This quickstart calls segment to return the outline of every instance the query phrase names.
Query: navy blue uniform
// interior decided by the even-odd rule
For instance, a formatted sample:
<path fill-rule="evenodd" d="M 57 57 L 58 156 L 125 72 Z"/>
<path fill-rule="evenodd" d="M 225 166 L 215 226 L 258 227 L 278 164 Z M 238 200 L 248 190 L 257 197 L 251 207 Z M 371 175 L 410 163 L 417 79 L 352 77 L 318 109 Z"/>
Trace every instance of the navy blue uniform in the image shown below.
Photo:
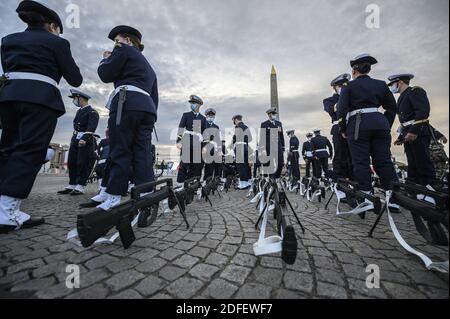
<path fill-rule="evenodd" d="M 191 111 L 183 114 L 179 124 L 179 133 L 184 135 L 179 137 L 178 142 L 182 141 L 183 149 L 181 153 L 182 159 L 177 178 L 177 183 L 184 183 L 184 181 L 194 177 L 201 177 L 203 164 L 202 165 L 201 152 L 201 148 L 203 140 L 200 136 L 195 136 L 191 134 L 202 134 L 206 128 L 206 118 L 201 114 L 196 114 Z M 189 154 L 183 154 L 183 151 L 189 151 Z"/>
<path fill-rule="evenodd" d="M 312 142 L 310 141 L 305 141 L 303 144 L 302 151 L 302 155 L 305 161 L 306 165 L 306 176 L 307 178 L 311 177 L 311 164 L 312 166 L 313 173 L 315 176 L 316 166 L 314 160 L 313 153 L 313 149 Z"/>
<path fill-rule="evenodd" d="M 398 180 L 391 157 L 391 136 L 390 131 L 396 116 L 397 109 L 395 98 L 384 81 L 373 79 L 367 75 L 363 75 L 350 82 L 342 88 L 341 95 L 338 104 L 338 117 L 341 121 L 340 126 L 342 132 L 347 134 L 353 165 L 353 176 L 359 184 L 361 190 L 368 191 L 372 190 L 371 179 L 371 172 L 370 165 L 371 161 L 376 172 L 380 177 L 381 185 L 383 189 L 390 189 L 391 182 Z M 386 110 L 384 114 L 379 112 L 361 114 L 361 120 L 359 128 L 358 136 L 355 136 L 357 116 L 350 117 L 347 124 L 346 118 L 348 113 L 360 109 L 378 108 L 381 106 Z"/>
<path fill-rule="evenodd" d="M 289 143 L 289 150 L 290 156 L 289 154 L 291 165 L 292 171 L 292 175 L 295 180 L 300 180 L 300 173 L 299 160 L 300 156 L 299 151 L 300 144 L 298 138 L 294 136 L 290 138 Z"/>
<path fill-rule="evenodd" d="M 243 134 L 243 139 L 238 137 L 235 132 L 233 139 L 233 143 L 235 151 L 236 159 L 236 166 L 239 173 L 240 181 L 244 182 L 248 182 L 251 178 L 251 169 L 249 163 L 249 157 L 250 151 L 249 144 L 252 140 L 252 137 L 250 131 L 246 125 L 241 121 L 234 129 L 240 129 L 244 135 Z"/>
<path fill-rule="evenodd" d="M 17 79 L 7 81 L 4 87 L 0 89 L 0 116 L 3 127 L 3 131 L 0 146 L 0 194 L 20 199 L 27 198 L 31 190 L 38 172 L 44 162 L 47 151 L 57 123 L 57 118 L 65 114 L 65 109 L 60 91 L 53 85 L 46 82 L 34 80 Z M 2 39 L 1 50 L 1 59 L 3 72 L 23 72 L 39 74 L 49 77 L 58 84 L 63 76 L 72 87 L 79 87 L 83 80 L 78 67 L 73 60 L 69 42 L 64 39 L 54 35 L 42 27 L 29 27 L 25 31 L 9 35 Z"/>
<path fill-rule="evenodd" d="M 69 185 L 77 185 L 86 186 L 90 171 L 90 165 L 95 149 L 95 141 L 92 134 L 85 134 L 78 140 L 77 135 L 81 132 L 86 132 L 95 133 L 99 120 L 99 113 L 90 106 L 80 108 L 77 112 L 73 122 L 74 132 L 71 141 L 68 158 L 69 180 Z M 83 146 L 79 145 L 80 140 L 87 142 Z"/>
<path fill-rule="evenodd" d="M 274 163 L 266 163 L 262 166 L 269 167 L 275 164 L 276 170 L 272 177 L 276 178 L 280 178 L 284 163 L 285 142 L 283 130 L 282 123 L 276 120 L 270 121 L 271 120 L 261 123 L 261 139 L 265 139 L 259 143 L 264 146 L 264 142 L 266 148 L 267 156 L 274 158 Z M 277 154 L 271 154 L 271 145 L 278 145 Z M 271 141 L 271 130 L 273 129 L 277 130 L 278 134 Z"/>
<path fill-rule="evenodd" d="M 106 139 L 102 139 L 98 145 L 97 149 L 97 153 L 99 158 L 99 162 L 97 166 L 96 171 L 98 179 L 102 179 L 105 177 L 106 169 L 108 163 L 110 152 L 109 138 L 104 138 Z M 105 188 L 106 186 L 108 184 L 105 184 Z"/>
<path fill-rule="evenodd" d="M 333 148 L 328 138 L 320 135 L 316 135 L 318 136 L 313 137 L 311 141 L 314 157 L 315 162 L 316 160 L 316 171 L 314 177 L 318 178 L 322 178 L 322 170 L 325 174 L 325 178 L 330 178 L 328 159 L 333 157 Z"/>
<path fill-rule="evenodd" d="M 151 144 L 152 134 L 157 117 L 158 101 L 158 91 L 156 74 L 142 53 L 135 46 L 121 45 L 116 45 L 110 57 L 102 60 L 98 69 L 98 73 L 102 81 L 106 83 L 113 82 L 115 88 L 125 85 L 132 85 L 146 92 L 147 94 L 131 91 L 127 91 L 120 123 L 117 126 L 117 112 L 119 101 L 119 93 L 113 98 L 110 108 L 110 116 L 108 124 L 110 137 L 110 173 L 107 190 L 109 195 L 121 195 L 127 192 L 129 178 L 133 169 L 134 176 L 134 184 L 139 185 L 152 181 L 153 172 Z"/>
<path fill-rule="evenodd" d="M 409 133 L 417 135 L 417 139 L 413 142 L 404 143 L 404 146 L 408 162 L 408 178 L 415 183 L 426 186 L 431 184 L 436 177 L 435 170 L 430 157 L 430 150 L 429 150 L 431 139 L 430 126 L 428 122 L 418 123 L 420 124 L 408 125 L 402 128 L 400 139 L 402 139 Z M 428 119 L 430 114 L 430 104 L 425 90 L 419 87 L 409 87 L 401 94 L 398 103 L 398 113 L 401 124 L 413 121 L 419 122 Z"/>
<path fill-rule="evenodd" d="M 222 168 L 222 163 L 220 162 L 215 162 L 215 161 L 211 163 L 205 163 L 204 174 L 204 178 L 205 180 L 210 177 L 220 177 Z M 217 130 L 217 132 L 220 130 L 219 126 L 214 123 L 209 124 L 211 123 L 206 122 L 206 129 L 213 129 Z M 210 156 L 214 156 L 215 154 L 215 150 L 211 148 L 210 155 Z M 214 142 L 214 137 L 215 136 L 211 135 L 209 140 Z M 218 133 L 214 133 L 217 135 Z"/>
<path fill-rule="evenodd" d="M 333 171 L 333 179 L 336 180 L 339 178 L 351 178 L 352 172 L 351 161 L 351 157 L 347 141 L 340 133 L 340 128 L 338 122 L 337 108 L 337 104 L 339 100 L 339 94 L 334 94 L 333 96 L 328 98 L 323 101 L 324 106 L 324 110 L 328 113 L 331 119 L 332 125 L 331 133 L 334 152 L 333 163 L 332 161 Z"/>

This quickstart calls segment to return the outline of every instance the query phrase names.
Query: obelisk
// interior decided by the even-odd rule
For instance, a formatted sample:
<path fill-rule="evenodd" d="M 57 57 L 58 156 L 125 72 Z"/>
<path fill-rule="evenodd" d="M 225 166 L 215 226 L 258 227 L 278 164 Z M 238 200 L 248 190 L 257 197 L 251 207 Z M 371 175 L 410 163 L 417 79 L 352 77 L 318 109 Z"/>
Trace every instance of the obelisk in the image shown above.
<path fill-rule="evenodd" d="M 277 76 L 276 71 L 274 66 L 272 66 L 271 77 L 271 108 L 277 111 L 278 117 L 278 119 L 280 115 L 279 110 L 278 92 L 277 83 Z"/>

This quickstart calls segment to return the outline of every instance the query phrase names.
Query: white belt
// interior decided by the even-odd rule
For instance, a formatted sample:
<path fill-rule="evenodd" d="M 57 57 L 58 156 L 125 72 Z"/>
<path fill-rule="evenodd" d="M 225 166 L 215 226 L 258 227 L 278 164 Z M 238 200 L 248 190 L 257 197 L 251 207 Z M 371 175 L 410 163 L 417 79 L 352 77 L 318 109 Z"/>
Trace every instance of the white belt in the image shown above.
<path fill-rule="evenodd" d="M 338 121 L 335 121 L 331 123 L 334 125 L 339 125 L 340 123 L 339 119 Z"/>
<path fill-rule="evenodd" d="M 379 113 L 377 112 L 380 112 L 378 108 L 361 108 L 363 109 L 358 109 L 348 113 L 347 116 L 347 121 L 352 117 L 358 114 Z"/>
<path fill-rule="evenodd" d="M 248 143 L 244 142 L 236 142 L 235 145 L 248 145 Z"/>
<path fill-rule="evenodd" d="M 144 90 L 132 85 L 121 85 L 111 92 L 106 107 L 108 109 L 110 109 L 111 104 L 114 97 L 123 89 L 127 90 L 125 91 L 130 91 L 140 93 L 150 97 L 150 94 Z"/>
<path fill-rule="evenodd" d="M 313 157 L 313 152 L 309 151 L 306 152 L 306 157 Z"/>
<path fill-rule="evenodd" d="M 327 152 L 328 154 L 328 149 L 318 149 L 320 150 L 315 150 L 316 153 L 321 152 Z"/>
<path fill-rule="evenodd" d="M 197 136 L 202 142 L 203 140 L 203 135 L 200 133 L 198 133 L 186 130 L 184 133 L 186 135 Z"/>
<path fill-rule="evenodd" d="M 4 76 L 9 80 L 32 80 L 44 82 L 49 84 L 55 87 L 59 86 L 58 85 L 56 81 L 49 77 L 41 74 L 25 72 L 12 72 L 8 73 L 5 73 Z"/>

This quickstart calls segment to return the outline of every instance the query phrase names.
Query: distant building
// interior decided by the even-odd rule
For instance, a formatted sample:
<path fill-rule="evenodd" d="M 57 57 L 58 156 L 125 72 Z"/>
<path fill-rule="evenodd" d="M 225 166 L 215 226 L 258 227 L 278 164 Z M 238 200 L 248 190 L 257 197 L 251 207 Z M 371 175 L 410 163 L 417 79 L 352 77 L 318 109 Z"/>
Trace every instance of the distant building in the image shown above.
<path fill-rule="evenodd" d="M 55 153 L 54 157 L 47 163 L 44 165 L 41 171 L 42 173 L 55 174 L 62 174 L 67 172 L 67 160 L 68 151 L 69 149 L 67 145 L 62 145 L 54 143 L 51 143 L 50 146 L 54 149 Z"/>

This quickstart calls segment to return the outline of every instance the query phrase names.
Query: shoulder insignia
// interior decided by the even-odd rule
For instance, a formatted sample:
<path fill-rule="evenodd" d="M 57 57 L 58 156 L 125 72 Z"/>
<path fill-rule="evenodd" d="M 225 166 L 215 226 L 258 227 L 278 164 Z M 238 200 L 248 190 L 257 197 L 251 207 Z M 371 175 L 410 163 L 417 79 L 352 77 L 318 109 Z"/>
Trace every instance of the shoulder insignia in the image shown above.
<path fill-rule="evenodd" d="M 414 91 L 416 90 L 420 90 L 424 91 L 425 90 L 421 87 L 419 86 L 416 86 L 412 87 L 413 92 Z"/>

